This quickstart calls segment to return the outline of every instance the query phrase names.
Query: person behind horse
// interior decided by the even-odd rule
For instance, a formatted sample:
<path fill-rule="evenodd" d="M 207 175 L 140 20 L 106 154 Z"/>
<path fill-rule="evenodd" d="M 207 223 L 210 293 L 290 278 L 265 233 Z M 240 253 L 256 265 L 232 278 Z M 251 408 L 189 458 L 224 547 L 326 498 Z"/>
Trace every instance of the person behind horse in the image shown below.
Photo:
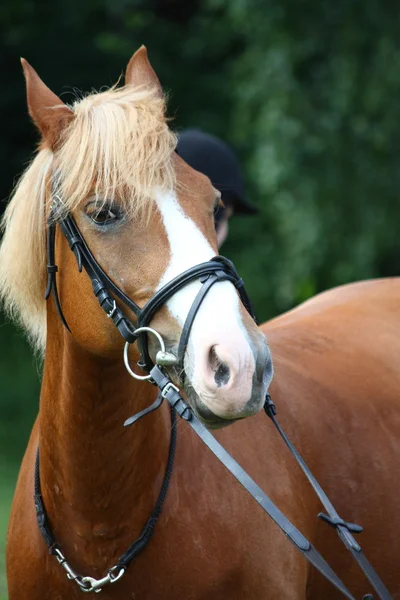
<path fill-rule="evenodd" d="M 222 203 L 218 208 L 214 217 L 218 246 L 221 247 L 227 237 L 229 229 L 229 219 L 235 214 L 256 214 L 259 210 L 246 197 L 241 169 L 238 160 L 230 146 L 222 140 L 199 129 L 185 129 L 179 136 L 177 151 L 181 158 L 193 168 L 209 177 L 214 187 L 220 191 Z"/>

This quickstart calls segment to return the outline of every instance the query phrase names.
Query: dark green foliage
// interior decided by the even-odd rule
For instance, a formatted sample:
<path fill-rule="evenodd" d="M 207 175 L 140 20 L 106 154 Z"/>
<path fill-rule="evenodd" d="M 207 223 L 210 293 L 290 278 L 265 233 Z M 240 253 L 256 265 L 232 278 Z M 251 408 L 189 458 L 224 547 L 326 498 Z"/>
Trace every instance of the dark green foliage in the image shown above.
<path fill-rule="evenodd" d="M 400 214 L 398 153 L 400 142 L 400 55 L 398 37 L 400 14 L 396 3 L 374 0 L 233 0 L 227 1 L 147 0 L 51 0 L 5 0 L 0 7 L 2 93 L 0 99 L 2 130 L 0 149 L 0 196 L 6 198 L 14 180 L 30 159 L 36 138 L 26 114 L 24 84 L 18 58 L 25 55 L 52 89 L 68 102 L 74 87 L 88 91 L 115 82 L 133 51 L 144 42 L 164 86 L 170 90 L 170 112 L 176 128 L 199 126 L 222 137 L 234 145 L 244 166 L 249 196 L 260 206 L 260 215 L 235 220 L 224 252 L 235 261 L 251 292 L 260 318 L 264 320 L 327 288 L 357 279 L 399 274 L 400 242 L 397 233 Z M 20 335 L 9 326 L 2 328 L 0 453 L 20 453 L 37 406 L 38 376 Z"/>
<path fill-rule="evenodd" d="M 398 97 L 400 89 L 400 55 L 396 38 L 399 18 L 393 5 L 376 1 L 298 2 L 292 1 L 264 3 L 257 2 L 233 3 L 229 12 L 232 26 L 242 30 L 244 51 L 230 66 L 231 78 L 241 83 L 231 86 L 235 95 L 230 130 L 234 139 L 241 144 L 249 178 L 262 207 L 262 217 L 256 221 L 252 236 L 254 241 L 242 255 L 238 247 L 240 236 L 232 240 L 245 270 L 255 249 L 257 260 L 251 271 L 256 279 L 266 278 L 269 285 L 255 285 L 255 296 L 262 306 L 264 316 L 286 308 L 321 290 L 349 281 L 399 273 L 397 223 L 400 212 L 398 154 L 400 131 L 398 112 Z M 242 222 L 239 233 L 246 236 L 246 223 Z"/>

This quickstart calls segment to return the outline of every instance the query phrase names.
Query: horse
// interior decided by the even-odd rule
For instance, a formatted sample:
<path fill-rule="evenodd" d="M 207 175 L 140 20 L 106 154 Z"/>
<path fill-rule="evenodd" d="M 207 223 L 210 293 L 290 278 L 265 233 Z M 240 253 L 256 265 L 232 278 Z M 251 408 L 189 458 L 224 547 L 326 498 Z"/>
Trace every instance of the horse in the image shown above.
<path fill-rule="evenodd" d="M 100 592 L 105 599 L 268 600 L 334 600 L 338 593 L 318 575 L 181 419 L 173 423 L 166 402 L 128 429 L 122 426 L 126 418 L 156 402 L 157 390 L 146 381 L 131 377 L 122 360 L 124 343 L 130 336 L 120 294 L 104 312 L 104 288 L 94 295 L 90 279 L 80 263 L 77 236 L 79 231 L 110 282 L 133 300 L 125 313 L 135 323 L 134 307 L 142 308 L 181 273 L 218 254 L 212 213 L 221 199 L 206 177 L 190 168 L 175 152 L 176 139 L 168 126 L 162 89 L 143 46 L 129 60 L 123 85 L 81 98 L 69 107 L 46 86 L 28 62 L 23 61 L 29 112 L 41 135 L 38 152 L 17 186 L 4 217 L 4 234 L 0 250 L 0 294 L 8 311 L 25 329 L 36 350 L 45 356 L 39 410 L 21 467 L 10 517 L 6 555 L 9 600 L 77 599 L 86 588 L 76 585 L 75 573 L 101 579 L 143 529 L 160 497 L 169 470 L 173 435 L 177 436 L 175 460 L 163 506 L 151 539 L 122 576 L 114 574 Z M 194 315 L 180 364 L 164 363 L 173 383 L 183 386 L 191 409 L 310 540 L 316 542 L 356 595 L 365 592 L 365 581 L 324 523 L 314 518 L 320 504 L 266 417 L 260 412 L 268 389 L 288 430 L 315 473 L 347 518 L 365 524 L 364 548 L 393 594 L 400 590 L 395 549 L 400 525 L 397 507 L 399 484 L 394 476 L 400 453 L 399 369 L 400 282 L 396 279 L 358 283 L 326 293 L 258 328 L 241 299 L 239 282 L 221 278 L 210 288 Z M 165 356 L 176 356 L 189 314 L 204 283 L 195 278 L 178 289 L 150 316 L 150 329 L 165 341 Z M 40 494 L 53 535 L 63 554 L 50 552 L 40 532 L 34 500 L 40 477 Z M 143 366 L 141 347 L 127 341 L 127 361 Z M 157 341 L 148 333 L 148 360 L 157 361 Z M 63 236 L 67 215 L 72 215 L 76 228 Z"/>

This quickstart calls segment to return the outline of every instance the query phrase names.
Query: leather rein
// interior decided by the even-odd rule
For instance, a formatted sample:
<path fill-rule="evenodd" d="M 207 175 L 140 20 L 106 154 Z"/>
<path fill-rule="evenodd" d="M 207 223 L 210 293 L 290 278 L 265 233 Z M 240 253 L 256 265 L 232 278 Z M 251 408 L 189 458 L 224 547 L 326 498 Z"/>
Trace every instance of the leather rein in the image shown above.
<path fill-rule="evenodd" d="M 94 293 L 107 316 L 114 322 L 125 342 L 125 363 L 129 373 L 136 378 L 146 379 L 160 390 L 158 396 L 152 405 L 126 420 L 125 426 L 131 425 L 160 406 L 166 399 L 170 406 L 172 427 L 168 460 L 163 482 L 155 507 L 141 534 L 102 579 L 77 574 L 67 561 L 59 545 L 54 538 L 41 494 L 39 448 L 37 453 L 35 471 L 34 497 L 38 526 L 49 551 L 66 571 L 67 577 L 75 582 L 83 592 L 100 592 L 106 585 L 115 583 L 122 577 L 133 560 L 145 547 L 151 538 L 165 499 L 172 472 L 176 442 L 176 414 L 186 421 L 203 442 L 271 518 L 304 557 L 349 600 L 356 600 L 318 551 L 276 506 L 268 496 L 220 444 L 197 417 L 181 395 L 179 388 L 174 385 L 165 370 L 166 366 L 178 365 L 183 372 L 184 358 L 193 322 L 204 298 L 214 284 L 221 281 L 230 281 L 236 288 L 243 304 L 254 320 L 255 315 L 242 279 L 238 275 L 232 262 L 219 255 L 207 262 L 199 264 L 182 273 L 158 290 L 142 309 L 130 299 L 105 273 L 91 252 L 74 219 L 70 214 L 63 214 L 61 198 L 54 193 L 47 228 L 47 263 L 48 280 L 45 296 L 47 300 L 52 293 L 60 317 L 66 328 L 71 331 L 62 311 L 57 288 L 56 274 L 58 270 L 55 260 L 55 234 L 57 224 L 75 255 L 79 271 L 85 270 L 91 281 Z M 370 564 L 352 534 L 361 532 L 362 528 L 358 525 L 346 522 L 341 518 L 302 458 L 277 422 L 275 405 L 267 394 L 264 409 L 305 474 L 328 514 L 321 513 L 317 516 L 337 530 L 340 539 L 351 553 L 381 600 L 392 600 L 390 593 Z M 148 326 L 155 313 L 171 297 L 189 283 L 197 279 L 202 284 L 190 309 L 183 327 L 178 350 L 178 357 L 166 352 L 162 337 Z M 138 376 L 130 369 L 127 357 L 128 346 L 138 340 L 140 359 L 138 366 L 148 372 L 147 376 Z M 151 360 L 148 349 L 148 333 L 155 335 L 161 345 L 155 363 Z M 136 315 L 137 323 L 136 327 L 117 304 L 116 298 Z M 366 594 L 362 600 L 373 600 L 372 594 Z"/>

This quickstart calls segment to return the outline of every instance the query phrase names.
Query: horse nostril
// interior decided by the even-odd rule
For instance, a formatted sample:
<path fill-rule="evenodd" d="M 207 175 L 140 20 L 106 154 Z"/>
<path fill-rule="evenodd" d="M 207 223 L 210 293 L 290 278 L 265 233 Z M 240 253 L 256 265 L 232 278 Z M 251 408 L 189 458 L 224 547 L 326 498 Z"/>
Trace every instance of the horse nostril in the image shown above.
<path fill-rule="evenodd" d="M 222 363 L 218 368 L 214 376 L 215 381 L 218 387 L 222 387 L 222 386 L 227 384 L 229 380 L 230 376 L 230 370 L 228 366 L 226 364 Z"/>
<path fill-rule="evenodd" d="M 214 346 L 210 349 L 209 359 L 210 365 L 214 373 L 214 380 L 218 387 L 221 387 L 229 382 L 230 376 L 230 370 L 228 365 L 220 360 Z"/>

